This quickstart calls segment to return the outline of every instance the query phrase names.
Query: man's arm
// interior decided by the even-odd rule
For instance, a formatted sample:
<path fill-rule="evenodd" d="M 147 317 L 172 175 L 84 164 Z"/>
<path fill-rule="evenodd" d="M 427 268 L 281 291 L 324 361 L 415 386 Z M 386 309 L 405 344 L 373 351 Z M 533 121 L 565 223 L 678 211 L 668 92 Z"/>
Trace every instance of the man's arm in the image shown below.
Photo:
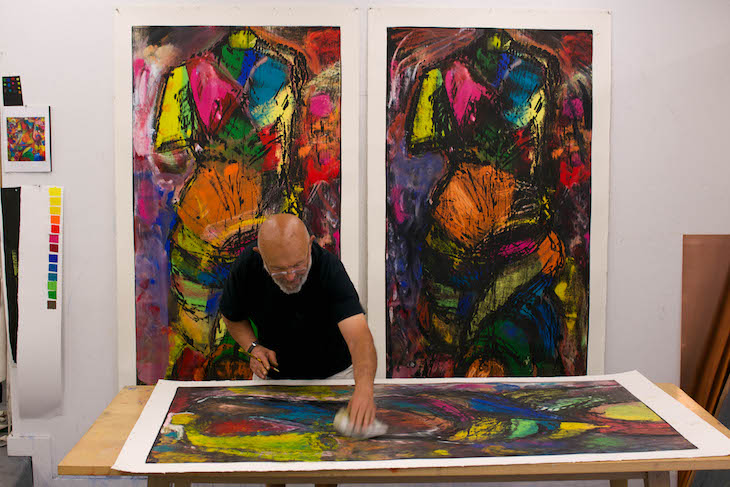
<path fill-rule="evenodd" d="M 370 331 L 364 314 L 360 313 L 345 319 L 337 324 L 347 344 L 352 358 L 355 383 L 355 389 L 348 407 L 349 417 L 356 430 L 361 430 L 369 426 L 374 419 L 376 409 L 373 394 L 373 384 L 377 366 L 377 358 L 372 335 Z"/>
<path fill-rule="evenodd" d="M 265 379 L 272 364 L 278 366 L 275 352 L 261 345 L 257 345 L 250 354 L 254 357 L 250 361 L 250 368 L 260 378 Z M 243 349 L 246 352 L 256 339 L 254 332 L 249 320 L 235 321 L 231 321 L 224 317 L 222 318 L 230 334 Z"/>

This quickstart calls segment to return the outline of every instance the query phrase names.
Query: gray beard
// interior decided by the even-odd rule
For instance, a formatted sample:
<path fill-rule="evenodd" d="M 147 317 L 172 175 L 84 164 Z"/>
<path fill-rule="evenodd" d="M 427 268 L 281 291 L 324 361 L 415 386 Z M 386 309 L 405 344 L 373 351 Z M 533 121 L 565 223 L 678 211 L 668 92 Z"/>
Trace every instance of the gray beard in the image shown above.
<path fill-rule="evenodd" d="M 272 279 L 282 292 L 288 295 L 295 294 L 301 291 L 302 287 L 306 283 L 309 273 L 311 269 L 311 256 L 310 261 L 308 267 L 299 284 L 296 288 L 291 289 L 287 289 L 284 285 L 275 279 Z"/>

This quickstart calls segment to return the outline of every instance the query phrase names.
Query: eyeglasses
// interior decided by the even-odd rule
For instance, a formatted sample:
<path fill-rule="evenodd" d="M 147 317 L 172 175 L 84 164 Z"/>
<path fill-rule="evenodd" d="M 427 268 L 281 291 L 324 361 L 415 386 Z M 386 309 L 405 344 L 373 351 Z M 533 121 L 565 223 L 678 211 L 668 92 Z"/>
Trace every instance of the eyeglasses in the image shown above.
<path fill-rule="evenodd" d="M 271 272 L 264 262 L 264 268 L 269 274 L 272 278 L 283 277 L 288 275 L 292 275 L 299 276 L 304 275 L 307 271 L 311 262 L 311 245 L 308 250 L 306 261 L 306 263 L 286 270 Z"/>
<path fill-rule="evenodd" d="M 301 275 L 307 272 L 308 265 L 304 265 L 287 270 L 274 272 L 267 271 L 272 278 L 281 277 L 291 274 L 292 275 Z"/>

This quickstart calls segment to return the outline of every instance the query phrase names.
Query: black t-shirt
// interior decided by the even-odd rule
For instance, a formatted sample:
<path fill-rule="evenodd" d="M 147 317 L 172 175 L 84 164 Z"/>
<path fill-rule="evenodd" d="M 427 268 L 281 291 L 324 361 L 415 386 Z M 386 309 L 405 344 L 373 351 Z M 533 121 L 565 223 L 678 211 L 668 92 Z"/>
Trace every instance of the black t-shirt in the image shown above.
<path fill-rule="evenodd" d="M 344 319 L 363 312 L 358 295 L 341 262 L 332 254 L 313 242 L 312 247 L 312 265 L 307 279 L 300 291 L 289 295 L 282 292 L 264 268 L 261 256 L 253 250 L 254 245 L 247 246 L 233 264 L 224 288 L 220 306 L 221 313 L 230 321 L 251 320 L 258 330 L 258 343 L 276 352 L 280 373 L 270 370 L 270 377 L 284 379 L 319 379 L 328 377 L 345 369 L 352 363 L 347 345 L 338 327 L 338 323 Z"/>

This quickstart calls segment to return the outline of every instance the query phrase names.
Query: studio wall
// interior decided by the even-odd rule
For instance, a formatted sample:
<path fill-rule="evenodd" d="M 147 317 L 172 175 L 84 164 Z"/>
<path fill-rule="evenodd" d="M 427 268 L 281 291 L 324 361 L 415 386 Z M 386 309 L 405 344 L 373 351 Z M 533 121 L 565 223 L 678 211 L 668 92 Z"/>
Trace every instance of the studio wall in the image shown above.
<path fill-rule="evenodd" d="M 723 96 L 730 81 L 730 68 L 726 62 L 730 36 L 726 26 L 730 4 L 720 0 L 709 0 L 696 4 L 680 1 L 521 1 L 509 2 L 461 0 L 448 8 L 467 7 L 611 10 L 612 20 L 612 86 L 605 372 L 610 373 L 636 369 L 655 382 L 679 382 L 682 234 L 730 233 L 730 167 L 726 147 L 730 99 Z M 29 184 L 64 186 L 65 260 L 63 316 L 63 400 L 57 415 L 30 420 L 16 414 L 9 452 L 33 457 L 35 485 L 143 485 L 138 479 L 97 480 L 57 478 L 55 467 L 117 393 L 117 273 L 132 271 L 115 267 L 114 84 L 113 27 L 114 7 L 142 2 L 28 0 L 21 3 L 0 3 L 0 74 L 21 76 L 27 105 L 51 105 L 53 121 L 53 172 L 44 174 L 3 174 L 3 186 Z M 364 68 L 367 57 L 367 7 L 386 4 L 354 0 L 319 2 L 360 8 L 360 60 Z M 359 179 L 361 183 L 360 227 L 366 230 L 366 118 L 360 125 Z M 367 248 L 361 246 L 359 288 L 366 289 Z M 367 79 L 363 68 L 360 74 L 359 102 L 364 114 L 367 98 Z M 440 1 L 401 2 L 406 6 L 444 6 Z M 11 381 L 17 379 L 17 368 L 7 370 Z M 303 0 L 287 4 L 308 5 Z"/>

